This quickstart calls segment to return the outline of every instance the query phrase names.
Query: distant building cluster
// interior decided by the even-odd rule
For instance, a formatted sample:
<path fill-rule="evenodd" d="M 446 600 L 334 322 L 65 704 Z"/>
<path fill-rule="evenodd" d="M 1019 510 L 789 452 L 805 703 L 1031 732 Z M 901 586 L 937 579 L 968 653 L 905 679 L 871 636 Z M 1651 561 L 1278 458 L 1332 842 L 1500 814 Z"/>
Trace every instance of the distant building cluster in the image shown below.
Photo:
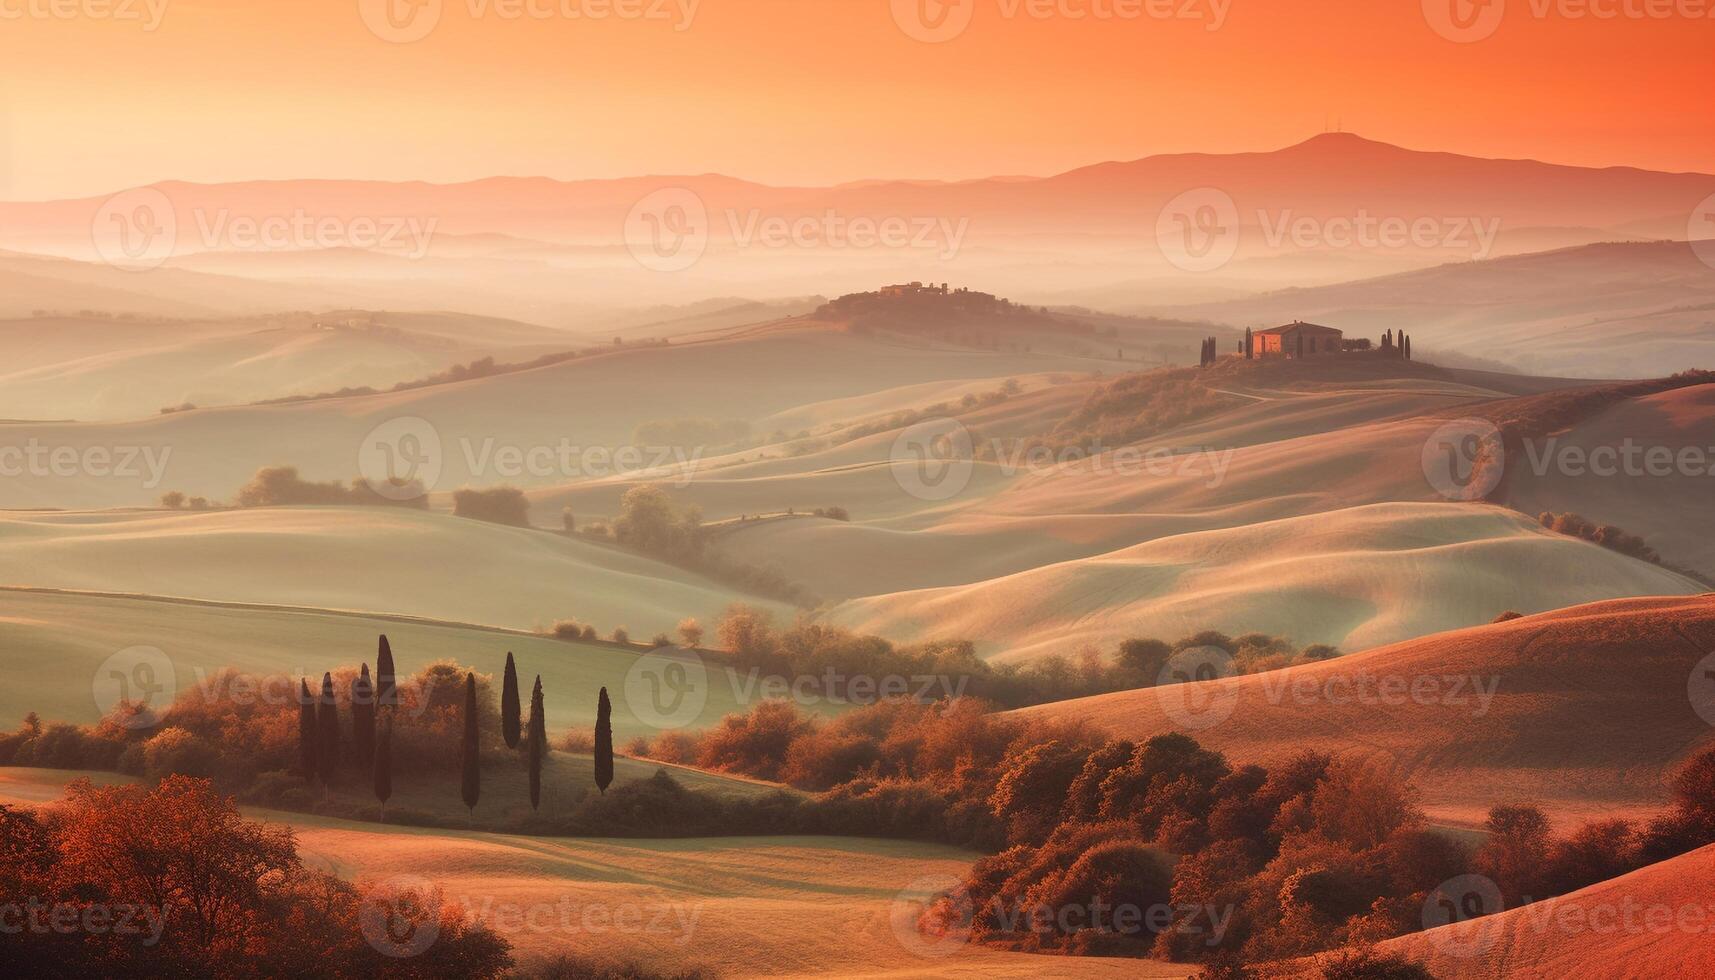
<path fill-rule="evenodd" d="M 1238 341 L 1237 355 L 1247 359 L 1258 359 L 1271 357 L 1300 358 L 1376 350 L 1369 338 L 1347 339 L 1341 329 L 1295 320 L 1288 324 L 1260 330 L 1246 329 L 1244 337 Z M 1390 329 L 1382 337 L 1380 350 L 1383 354 L 1411 360 L 1411 338 L 1402 332 L 1397 335 Z M 1218 339 L 1211 337 L 1204 339 L 1201 362 L 1205 367 L 1219 360 Z"/>

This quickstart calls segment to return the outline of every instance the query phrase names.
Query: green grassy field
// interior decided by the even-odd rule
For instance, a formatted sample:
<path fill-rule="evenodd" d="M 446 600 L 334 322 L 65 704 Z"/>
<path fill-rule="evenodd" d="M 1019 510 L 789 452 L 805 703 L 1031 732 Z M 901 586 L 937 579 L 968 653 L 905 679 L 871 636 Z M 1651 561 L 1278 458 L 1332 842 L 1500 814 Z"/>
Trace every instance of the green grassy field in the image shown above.
<path fill-rule="evenodd" d="M 388 634 L 400 677 L 407 677 L 433 661 L 450 658 L 499 680 L 508 650 L 514 653 L 526 698 L 535 675 L 542 676 L 550 740 L 571 729 L 593 730 L 599 689 L 606 686 L 613 704 L 613 728 L 617 747 L 633 736 L 657 734 L 652 709 L 628 700 L 626 676 L 641 655 L 624 649 L 495 630 L 326 612 L 251 608 L 148 599 L 0 590 L 0 659 L 8 665 L 8 682 L 0 691 L 0 725 L 10 728 L 31 710 L 48 720 L 91 722 L 100 718 L 96 689 L 103 666 L 114 655 L 138 646 L 158 648 L 172 666 L 169 676 L 156 678 L 182 692 L 207 683 L 224 667 L 259 676 L 284 674 L 316 677 L 335 667 L 367 662 L 373 667 L 378 634 Z M 740 709 L 748 680 L 709 666 L 702 709 L 684 722 L 690 727 L 705 727 Z M 825 703 L 807 707 L 827 714 L 840 708 Z"/>

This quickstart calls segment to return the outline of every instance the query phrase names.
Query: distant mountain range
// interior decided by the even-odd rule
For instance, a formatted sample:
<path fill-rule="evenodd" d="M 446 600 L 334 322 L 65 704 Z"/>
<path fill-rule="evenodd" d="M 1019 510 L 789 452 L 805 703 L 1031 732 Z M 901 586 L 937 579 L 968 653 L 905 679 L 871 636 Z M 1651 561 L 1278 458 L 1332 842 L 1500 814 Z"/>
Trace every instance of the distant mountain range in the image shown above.
<path fill-rule="evenodd" d="M 333 180 L 289 180 L 204 184 L 169 182 L 153 185 L 183 214 L 198 213 L 211 226 L 219 215 L 257 217 L 302 213 L 331 218 L 433 217 L 437 234 L 506 236 L 557 245 L 615 243 L 633 206 L 655 191 L 679 187 L 695 193 L 714 216 L 709 232 L 717 241 L 734 233 L 725 213 L 757 210 L 780 216 L 816 215 L 831 209 L 843 216 L 967 219 L 980 236 L 1087 235 L 1151 238 L 1161 207 L 1188 190 L 1214 187 L 1232 198 L 1247 226 L 1257 210 L 1321 218 L 1367 214 L 1391 218 L 1499 218 L 1506 229 L 1583 229 L 1600 236 L 1684 237 L 1693 209 L 1715 190 L 1715 175 L 1662 173 L 1624 167 L 1600 169 L 1412 150 L 1335 132 L 1272 152 L 1158 155 L 1132 161 L 1102 163 L 1043 178 L 1006 176 L 956 182 L 862 181 L 827 187 L 771 186 L 715 174 L 565 181 L 538 177 L 496 177 L 456 184 Z M 88 242 L 91 223 L 108 197 L 0 204 L 0 248 L 55 251 Z"/>

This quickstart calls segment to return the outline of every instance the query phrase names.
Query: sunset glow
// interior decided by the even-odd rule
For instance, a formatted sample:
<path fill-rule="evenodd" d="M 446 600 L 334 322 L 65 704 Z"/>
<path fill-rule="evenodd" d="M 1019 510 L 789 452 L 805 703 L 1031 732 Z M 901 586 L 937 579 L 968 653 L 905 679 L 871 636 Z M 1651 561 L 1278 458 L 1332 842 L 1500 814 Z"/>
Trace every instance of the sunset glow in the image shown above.
<path fill-rule="evenodd" d="M 69 0 L 0 0 L 0 160 L 0 194 L 13 200 L 80 196 L 163 179 L 210 181 L 323 176 L 454 181 L 506 173 L 567 178 L 718 172 L 781 185 L 883 177 L 964 178 L 1008 173 L 1049 174 L 1097 161 L 1185 151 L 1271 150 L 1336 126 L 1391 143 L 1478 155 L 1671 170 L 1715 170 L 1715 103 L 1708 97 L 1715 24 L 1697 0 L 1665 5 L 1636 0 L 1512 0 L 1492 37 L 1459 44 L 1437 33 L 1420 4 L 1342 0 L 1294 4 L 1240 0 L 963 0 L 969 24 L 951 40 L 928 44 L 909 35 L 914 10 L 940 8 L 937 0 L 780 0 L 447 0 L 422 40 L 394 44 L 368 29 L 359 0 L 166 0 L 117 2 L 112 17 L 50 15 Z"/>

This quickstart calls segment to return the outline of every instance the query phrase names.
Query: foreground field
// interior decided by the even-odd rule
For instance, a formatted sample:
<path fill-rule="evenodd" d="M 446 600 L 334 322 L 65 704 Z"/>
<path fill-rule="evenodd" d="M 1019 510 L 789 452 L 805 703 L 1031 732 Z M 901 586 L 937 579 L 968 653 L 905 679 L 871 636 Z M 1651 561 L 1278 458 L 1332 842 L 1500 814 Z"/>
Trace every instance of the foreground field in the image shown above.
<path fill-rule="evenodd" d="M 827 837 L 726 838 L 647 841 L 541 838 L 376 826 L 269 811 L 252 811 L 251 816 L 292 825 L 306 861 L 351 880 L 436 885 L 453 902 L 499 931 L 521 957 L 573 952 L 632 959 L 663 969 L 699 966 L 729 976 L 962 977 L 1185 977 L 1195 972 L 1182 965 L 1146 961 L 1043 957 L 920 940 L 906 926 L 925 891 L 946 886 L 966 872 L 976 855 L 951 847 L 893 841 Z M 37 803 L 53 799 L 74 774 L 44 770 L 0 770 L 0 803 Z"/>
<path fill-rule="evenodd" d="M 1567 895 L 1493 915 L 1386 941 L 1381 948 L 1424 964 L 1435 977 L 1450 980 L 1503 976 L 1528 977 L 1586 976 L 1644 978 L 1698 975 L 1696 962 L 1708 963 L 1715 926 L 1715 909 L 1709 898 L 1715 891 L 1715 845 L 1694 851 Z"/>
<path fill-rule="evenodd" d="M 626 672 L 637 663 L 638 653 L 601 644 L 570 643 L 530 635 L 409 619 L 336 614 L 328 612 L 6 590 L 0 592 L 0 646 L 8 665 L 8 682 L 0 693 L 0 723 L 9 728 L 31 710 L 46 719 L 93 723 L 100 715 L 94 692 L 101 666 L 116 654 L 138 647 L 157 648 L 172 666 L 171 675 L 157 675 L 155 682 L 182 692 L 213 682 L 224 667 L 255 675 L 319 676 L 326 670 L 374 661 L 378 634 L 389 635 L 400 675 L 410 675 L 435 660 L 451 659 L 499 678 L 507 651 L 513 651 L 524 679 L 542 675 L 550 736 L 568 729 L 593 730 L 598 690 L 607 686 L 614 705 L 613 724 L 616 742 L 658 730 L 641 720 L 627 698 Z M 692 724 L 702 728 L 739 709 L 747 679 L 710 669 L 705 702 Z"/>
<path fill-rule="evenodd" d="M 20 513 L 0 515 L 0 583 L 388 613 L 523 629 L 546 628 L 562 617 L 594 624 L 605 634 L 622 625 L 641 639 L 672 629 L 685 615 L 711 619 L 729 604 L 742 599 L 769 608 L 781 608 L 679 568 L 585 540 L 407 509 L 386 507 L 300 507 L 207 512 Z"/>
<path fill-rule="evenodd" d="M 1429 816 L 1452 826 L 1478 827 L 1494 803 L 1537 801 L 1559 822 L 1650 813 L 1666 805 L 1668 777 L 1685 759 L 1715 742 L 1715 686 L 1697 672 L 1715 650 L 1715 595 L 1604 602 L 1415 640 L 1306 666 L 1186 685 L 1118 693 L 1024 709 L 1023 714 L 1085 719 L 1129 739 L 1182 730 L 1238 762 L 1274 763 L 1306 750 L 1379 759 L 1420 788 Z"/>

